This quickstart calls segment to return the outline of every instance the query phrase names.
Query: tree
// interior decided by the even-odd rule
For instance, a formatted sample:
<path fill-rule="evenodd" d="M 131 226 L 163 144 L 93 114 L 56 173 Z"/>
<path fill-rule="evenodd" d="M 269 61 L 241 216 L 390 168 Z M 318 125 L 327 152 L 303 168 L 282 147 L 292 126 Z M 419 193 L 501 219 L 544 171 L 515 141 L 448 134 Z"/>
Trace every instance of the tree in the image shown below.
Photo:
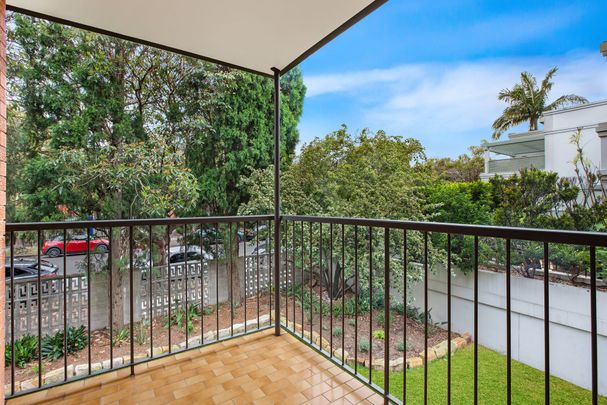
<path fill-rule="evenodd" d="M 338 130 L 303 146 L 300 155 L 282 173 L 282 209 L 285 214 L 338 216 L 360 218 L 382 218 L 423 221 L 428 218 L 420 188 L 428 182 L 426 173 L 419 164 L 425 160 L 424 150 L 420 142 L 414 139 L 388 135 L 383 131 L 372 132 L 366 129 L 352 136 L 345 125 Z M 239 212 L 246 214 L 267 214 L 273 210 L 273 193 L 272 170 L 266 169 L 255 171 L 240 184 L 249 197 L 248 201 L 241 205 Z M 330 228 L 325 225 L 321 242 L 319 228 L 317 224 L 311 228 L 311 238 L 307 227 L 303 237 L 305 246 L 311 246 L 313 257 L 318 257 L 321 248 L 325 259 L 321 265 L 314 263 L 319 276 L 326 280 L 335 276 L 329 266 L 331 247 L 329 241 Z M 402 285 L 397 279 L 404 277 L 402 258 L 403 232 L 393 231 L 390 239 L 393 281 L 397 285 Z M 341 256 L 335 256 L 333 261 L 337 268 L 344 270 L 347 278 L 354 274 L 354 227 L 346 227 L 344 231 L 346 252 L 345 264 L 341 264 Z M 423 235 L 418 232 L 410 232 L 407 239 L 410 264 L 423 260 Z M 382 274 L 383 252 L 383 233 L 377 227 L 373 232 L 373 254 L 374 274 Z M 369 263 L 369 230 L 361 226 L 358 230 L 358 260 L 362 263 Z M 360 266 L 360 288 L 365 292 L 369 291 L 368 276 L 368 266 Z M 444 260 L 444 254 L 430 244 L 430 257 L 433 262 Z M 412 279 L 419 277 L 419 268 L 411 264 L 406 275 Z M 375 277 L 372 286 L 379 291 L 384 281 L 379 277 Z M 340 234 L 336 225 L 334 231 L 335 246 L 341 246 Z"/>
<path fill-rule="evenodd" d="M 455 159 L 447 158 L 433 158 L 424 163 L 436 179 L 440 181 L 469 182 L 473 182 L 478 180 L 480 175 L 484 170 L 484 159 L 483 155 L 484 151 L 481 147 L 470 146 L 469 149 L 472 155 L 462 154 Z"/>
<path fill-rule="evenodd" d="M 502 133 L 512 127 L 521 124 L 525 122 L 529 122 L 529 131 L 534 131 L 538 129 L 538 122 L 541 115 L 545 112 L 573 105 L 583 104 L 588 102 L 587 98 L 572 94 L 560 96 L 554 101 L 548 104 L 548 97 L 553 85 L 552 79 L 557 71 L 557 66 L 548 71 L 548 72 L 538 88 L 536 79 L 530 72 L 522 72 L 520 78 L 521 82 L 514 85 L 512 89 L 504 89 L 499 92 L 498 100 L 511 104 L 505 109 L 500 117 L 495 120 L 492 126 L 494 130 L 493 135 L 493 139 L 499 139 Z"/>
<path fill-rule="evenodd" d="M 268 79 L 149 47 L 11 13 L 12 28 L 9 32 L 9 81 L 17 122 L 11 126 L 24 153 L 14 155 L 22 164 L 14 166 L 9 201 L 15 201 L 12 220 L 49 220 L 66 218 L 64 207 L 68 208 L 69 216 L 117 219 L 234 213 L 243 198 L 236 186 L 241 176 L 256 168 L 265 168 L 272 163 L 272 86 Z M 282 128 L 285 163 L 291 158 L 298 139 L 297 125 L 301 112 L 305 90 L 300 70 L 295 69 L 283 78 Z M 113 250 L 112 271 L 116 291 L 120 291 L 127 279 L 127 229 L 116 229 L 111 235 Z M 117 315 L 122 313 L 123 293 L 111 293 Z M 160 252 L 165 252 L 166 233 L 154 234 Z"/>

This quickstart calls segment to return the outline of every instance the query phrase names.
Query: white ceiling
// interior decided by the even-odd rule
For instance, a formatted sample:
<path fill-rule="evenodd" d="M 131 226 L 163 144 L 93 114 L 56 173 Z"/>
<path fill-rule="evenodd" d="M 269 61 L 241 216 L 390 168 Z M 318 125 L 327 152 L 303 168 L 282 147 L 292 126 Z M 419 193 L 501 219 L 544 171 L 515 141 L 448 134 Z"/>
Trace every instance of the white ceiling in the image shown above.
<path fill-rule="evenodd" d="M 272 74 L 273 67 L 282 71 L 307 51 L 357 14 L 374 8 L 385 1 L 361 0 L 165 0 L 7 0 L 7 5 L 32 12 L 114 33 L 203 57 L 212 59 L 266 74 Z"/>

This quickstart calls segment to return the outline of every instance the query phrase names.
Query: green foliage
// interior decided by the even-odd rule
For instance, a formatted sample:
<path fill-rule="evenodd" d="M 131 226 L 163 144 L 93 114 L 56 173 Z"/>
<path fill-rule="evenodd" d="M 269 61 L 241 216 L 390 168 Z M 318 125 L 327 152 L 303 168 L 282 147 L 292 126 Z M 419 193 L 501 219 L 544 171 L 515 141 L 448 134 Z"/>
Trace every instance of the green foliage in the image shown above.
<path fill-rule="evenodd" d="M 67 206 L 71 216 L 106 218 L 124 218 L 178 215 L 233 214 L 246 196 L 238 186 L 240 178 L 259 168 L 263 169 L 272 163 L 273 150 L 272 81 L 265 78 L 149 47 L 9 12 L 10 26 L 8 44 L 8 80 L 13 96 L 9 124 L 12 146 L 27 145 L 23 153 L 11 154 L 10 217 L 25 220 L 64 219 L 58 207 Z M 298 138 L 297 124 L 302 112 L 305 90 L 301 70 L 295 68 L 282 77 L 282 138 L 284 165 L 291 161 Z"/>
<path fill-rule="evenodd" d="M 203 315 L 208 316 L 212 315 L 214 313 L 215 309 L 213 306 L 207 306 L 203 308 Z"/>
<path fill-rule="evenodd" d="M 348 319 L 347 322 L 348 325 L 352 327 L 355 327 L 356 325 L 356 320 L 354 319 Z"/>
<path fill-rule="evenodd" d="M 342 336 L 343 332 L 343 331 L 341 327 L 334 327 L 332 331 L 332 336 L 337 337 Z"/>
<path fill-rule="evenodd" d="M 538 129 L 538 122 L 541 115 L 545 112 L 569 106 L 588 103 L 588 100 L 583 97 L 571 94 L 558 97 L 551 104 L 547 104 L 549 93 L 553 86 L 552 78 L 557 71 L 556 66 L 548 71 L 539 88 L 536 79 L 530 72 L 521 72 L 520 83 L 515 84 L 512 89 L 504 89 L 499 92 L 498 100 L 503 101 L 509 104 L 500 117 L 496 119 L 493 125 L 494 132 L 492 137 L 497 140 L 505 130 L 528 121 L 529 124 L 529 131 L 534 131 Z"/>
<path fill-rule="evenodd" d="M 48 335 L 42 338 L 42 350 L 41 348 L 42 357 L 49 359 L 52 361 L 56 360 L 64 355 L 64 335 L 63 331 L 59 331 L 53 335 Z M 87 346 L 88 342 L 88 337 L 84 325 L 77 328 L 73 327 L 69 327 L 67 333 L 67 353 L 70 354 L 78 352 Z"/>
<path fill-rule="evenodd" d="M 383 327 L 387 326 L 386 325 L 385 315 L 383 311 L 379 311 L 376 316 L 376 320 L 379 326 Z M 391 310 L 389 313 L 388 327 L 391 327 L 394 322 L 394 315 Z"/>
<path fill-rule="evenodd" d="M 373 338 L 380 340 L 384 340 L 385 338 L 385 331 L 383 330 L 374 330 L 372 333 Z"/>
<path fill-rule="evenodd" d="M 484 170 L 484 150 L 480 147 L 469 147 L 471 155 L 463 154 L 454 159 L 448 158 L 432 158 L 421 165 L 428 169 L 431 175 L 439 181 L 454 182 L 474 182 L 478 181 L 480 175 Z"/>
<path fill-rule="evenodd" d="M 359 340 L 358 345 L 358 350 L 363 353 L 365 353 L 369 352 L 370 348 L 370 345 L 369 341 L 363 338 Z"/>
<path fill-rule="evenodd" d="M 398 351 L 401 352 L 405 352 L 407 349 L 407 343 L 403 341 L 398 341 L 396 346 Z"/>
<path fill-rule="evenodd" d="M 164 326 L 167 329 L 173 326 L 178 326 L 176 327 L 185 333 L 186 327 L 189 334 L 193 329 L 194 325 L 194 320 L 199 319 L 201 315 L 200 309 L 198 305 L 188 304 L 187 309 L 183 306 L 178 306 L 171 314 L 171 318 L 165 317 Z"/>
<path fill-rule="evenodd" d="M 134 334 L 135 341 L 138 345 L 142 345 L 146 344 L 149 325 L 149 321 L 143 321 L 136 324 Z"/>
<path fill-rule="evenodd" d="M 120 347 L 122 343 L 126 342 L 128 340 L 129 336 L 129 328 L 127 327 L 122 327 L 124 328 L 119 328 L 114 331 L 114 335 L 112 339 L 112 346 L 115 347 Z"/>
<path fill-rule="evenodd" d="M 15 360 L 15 365 L 20 368 L 25 368 L 27 363 L 37 358 L 38 344 L 37 337 L 32 335 L 25 335 L 20 338 L 15 340 L 14 344 Z M 10 366 L 12 358 L 12 351 L 11 346 L 8 342 L 5 347 L 5 365 Z"/>

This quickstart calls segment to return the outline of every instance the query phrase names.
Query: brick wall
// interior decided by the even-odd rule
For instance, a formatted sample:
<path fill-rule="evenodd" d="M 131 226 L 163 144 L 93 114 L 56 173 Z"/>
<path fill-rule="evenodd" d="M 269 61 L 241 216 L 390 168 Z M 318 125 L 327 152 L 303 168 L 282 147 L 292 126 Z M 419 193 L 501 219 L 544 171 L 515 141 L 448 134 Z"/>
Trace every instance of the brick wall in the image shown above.
<path fill-rule="evenodd" d="M 7 126 L 6 113 L 6 29 L 6 7 L 5 0 L 0 0 L 0 264 L 5 264 L 5 217 L 6 195 L 6 130 Z M 4 359 L 5 325 L 5 272 L 0 270 L 0 355 L 0 359 Z M 3 403 L 4 393 L 3 389 L 5 382 L 4 367 L 0 367 L 0 389 L 2 392 L 0 399 Z"/>

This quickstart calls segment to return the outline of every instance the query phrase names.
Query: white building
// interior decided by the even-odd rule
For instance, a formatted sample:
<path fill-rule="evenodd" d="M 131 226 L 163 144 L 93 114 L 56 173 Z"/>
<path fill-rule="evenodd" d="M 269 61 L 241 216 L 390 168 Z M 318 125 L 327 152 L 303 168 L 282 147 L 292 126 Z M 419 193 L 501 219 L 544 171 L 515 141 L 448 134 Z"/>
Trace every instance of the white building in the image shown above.
<path fill-rule="evenodd" d="M 540 121 L 545 125 L 542 130 L 509 134 L 508 140 L 492 142 L 483 144 L 486 150 L 485 159 L 485 171 L 481 175 L 481 180 L 486 181 L 491 177 L 499 174 L 504 177 L 508 177 L 522 169 L 533 167 L 555 172 L 561 177 L 571 177 L 575 176 L 574 166 L 572 162 L 576 154 L 576 146 L 571 143 L 571 137 L 580 128 L 582 133 L 581 140 L 585 157 L 591 161 L 594 168 L 601 174 L 603 182 L 607 182 L 607 99 L 571 108 L 553 111 L 544 113 Z"/>

